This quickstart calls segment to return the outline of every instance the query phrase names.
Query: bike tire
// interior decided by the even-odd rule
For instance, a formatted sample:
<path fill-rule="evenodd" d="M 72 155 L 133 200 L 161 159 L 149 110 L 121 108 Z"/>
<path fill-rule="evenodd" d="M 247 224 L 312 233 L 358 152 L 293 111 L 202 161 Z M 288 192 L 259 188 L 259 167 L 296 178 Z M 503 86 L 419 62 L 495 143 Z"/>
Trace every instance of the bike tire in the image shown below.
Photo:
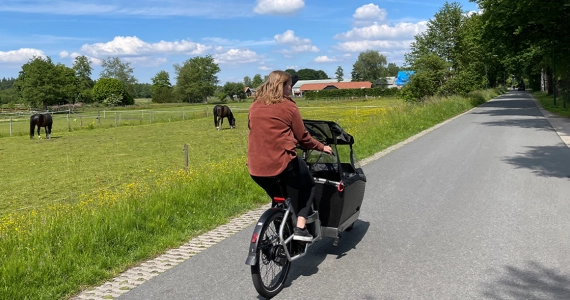
<path fill-rule="evenodd" d="M 271 298 L 278 294 L 283 288 L 288 274 L 290 270 L 291 263 L 287 258 L 284 252 L 283 246 L 279 245 L 279 228 L 284 216 L 284 212 L 279 212 L 270 217 L 264 224 L 260 232 L 259 241 L 256 251 L 257 259 L 257 263 L 251 267 L 252 278 L 254 286 L 259 294 L 266 298 Z M 284 231 L 284 239 L 293 234 L 293 229 L 291 223 L 287 221 Z M 291 242 L 286 246 L 291 254 Z"/>

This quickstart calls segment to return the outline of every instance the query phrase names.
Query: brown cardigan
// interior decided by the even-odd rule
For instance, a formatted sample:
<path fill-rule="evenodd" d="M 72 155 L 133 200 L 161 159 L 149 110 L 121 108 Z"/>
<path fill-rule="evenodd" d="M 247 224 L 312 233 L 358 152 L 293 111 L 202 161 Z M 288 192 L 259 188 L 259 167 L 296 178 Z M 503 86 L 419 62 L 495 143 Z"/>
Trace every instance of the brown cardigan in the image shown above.
<path fill-rule="evenodd" d="M 267 105 L 262 101 L 254 102 L 250 107 L 248 119 L 248 126 L 250 130 L 248 138 L 248 170 L 251 175 L 265 177 L 278 175 L 284 170 L 289 162 L 297 155 L 296 148 L 297 143 L 308 149 L 314 149 L 322 151 L 324 147 L 322 143 L 314 139 L 310 135 L 305 129 L 299 110 L 295 102 L 290 97 L 285 97 L 284 101 L 274 104 Z"/>

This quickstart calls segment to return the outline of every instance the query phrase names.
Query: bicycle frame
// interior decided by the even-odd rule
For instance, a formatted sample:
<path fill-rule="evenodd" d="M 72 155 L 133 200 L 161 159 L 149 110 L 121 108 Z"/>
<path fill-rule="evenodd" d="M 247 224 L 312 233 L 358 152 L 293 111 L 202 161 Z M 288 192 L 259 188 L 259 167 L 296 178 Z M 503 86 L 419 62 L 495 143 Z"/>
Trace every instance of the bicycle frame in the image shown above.
<path fill-rule="evenodd" d="M 312 215 L 307 218 L 306 224 L 312 226 L 311 231 L 309 226 L 306 227 L 313 236 L 313 239 L 309 242 L 298 242 L 306 244 L 305 245 L 304 249 L 301 253 L 293 255 L 289 252 L 287 245 L 288 244 L 293 242 L 293 235 L 286 238 L 284 236 L 285 221 L 280 225 L 279 232 L 279 243 L 284 249 L 287 259 L 291 262 L 300 258 L 306 255 L 308 248 L 314 243 L 322 239 L 321 229 L 319 215 L 318 211 L 314 211 Z M 284 199 L 284 220 L 291 218 L 293 226 L 296 226 L 296 217 L 294 213 L 290 204 L 290 198 Z"/>

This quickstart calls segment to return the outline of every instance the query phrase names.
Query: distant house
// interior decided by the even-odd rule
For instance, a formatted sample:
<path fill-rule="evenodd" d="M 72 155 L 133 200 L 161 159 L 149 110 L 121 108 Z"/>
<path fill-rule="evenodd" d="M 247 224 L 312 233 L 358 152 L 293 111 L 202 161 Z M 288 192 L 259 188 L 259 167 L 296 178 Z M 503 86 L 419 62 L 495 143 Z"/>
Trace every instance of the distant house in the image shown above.
<path fill-rule="evenodd" d="M 246 87 L 245 86 L 244 91 L 247 97 L 251 97 L 255 96 L 256 89 L 250 88 L 251 87 Z"/>
<path fill-rule="evenodd" d="M 307 91 L 317 91 L 321 90 L 340 89 L 358 89 L 371 88 L 373 83 L 366 81 L 362 82 L 344 82 L 322 83 L 313 83 L 303 84 L 299 89 L 301 94 Z"/>
<path fill-rule="evenodd" d="M 338 80 L 333 78 L 328 78 L 330 79 L 312 80 L 299 80 L 294 86 L 293 84 L 292 91 L 294 96 L 302 96 L 302 91 L 301 93 L 300 87 L 306 84 L 330 83 L 338 83 Z M 350 82 L 350 80 L 344 80 L 340 82 Z"/>
<path fill-rule="evenodd" d="M 375 86 L 380 86 L 386 88 L 390 88 L 397 87 L 396 82 L 397 77 L 385 77 L 385 81 L 379 80 L 376 82 Z"/>

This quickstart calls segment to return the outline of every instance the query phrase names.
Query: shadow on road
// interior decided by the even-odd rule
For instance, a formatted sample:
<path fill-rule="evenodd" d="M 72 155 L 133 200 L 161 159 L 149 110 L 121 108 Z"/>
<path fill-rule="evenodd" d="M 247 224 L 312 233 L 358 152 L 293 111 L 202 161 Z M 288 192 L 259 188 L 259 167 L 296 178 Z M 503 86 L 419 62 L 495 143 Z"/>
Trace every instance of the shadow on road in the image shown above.
<path fill-rule="evenodd" d="M 486 299 L 502 300 L 507 299 L 527 300 L 532 299 L 570 299 L 570 276 L 557 269 L 547 267 L 534 261 L 531 261 L 522 267 L 510 266 L 506 266 L 502 269 L 495 269 L 491 271 L 494 278 L 492 282 L 485 284 L 483 294 Z"/>
<path fill-rule="evenodd" d="M 318 267 L 325 259 L 329 255 L 336 255 L 336 259 L 342 259 L 344 256 L 349 255 L 349 251 L 356 248 L 356 247 L 365 235 L 371 223 L 360 220 L 356 220 L 352 230 L 348 232 L 343 232 L 339 241 L 338 246 L 333 246 L 333 238 L 325 238 L 320 241 L 309 249 L 307 255 L 299 260 L 292 263 L 291 270 L 287 280 L 286 287 L 290 286 L 296 279 L 302 276 L 309 276 L 318 273 Z"/>
<path fill-rule="evenodd" d="M 532 99 L 519 99 L 519 98 L 510 100 L 504 96 L 483 104 L 479 106 L 477 111 L 473 114 L 485 114 L 493 116 L 527 116 L 544 117 Z"/>
<path fill-rule="evenodd" d="M 519 155 L 505 158 L 502 160 L 517 167 L 529 169 L 535 174 L 546 177 L 570 178 L 570 149 L 564 145 L 552 146 L 528 147 L 528 151 Z"/>
<path fill-rule="evenodd" d="M 511 119 L 509 120 L 505 120 L 489 122 L 485 122 L 481 123 L 482 125 L 493 126 L 518 127 L 520 128 L 531 129 L 537 129 L 547 131 L 554 131 L 554 130 L 547 119 Z"/>

